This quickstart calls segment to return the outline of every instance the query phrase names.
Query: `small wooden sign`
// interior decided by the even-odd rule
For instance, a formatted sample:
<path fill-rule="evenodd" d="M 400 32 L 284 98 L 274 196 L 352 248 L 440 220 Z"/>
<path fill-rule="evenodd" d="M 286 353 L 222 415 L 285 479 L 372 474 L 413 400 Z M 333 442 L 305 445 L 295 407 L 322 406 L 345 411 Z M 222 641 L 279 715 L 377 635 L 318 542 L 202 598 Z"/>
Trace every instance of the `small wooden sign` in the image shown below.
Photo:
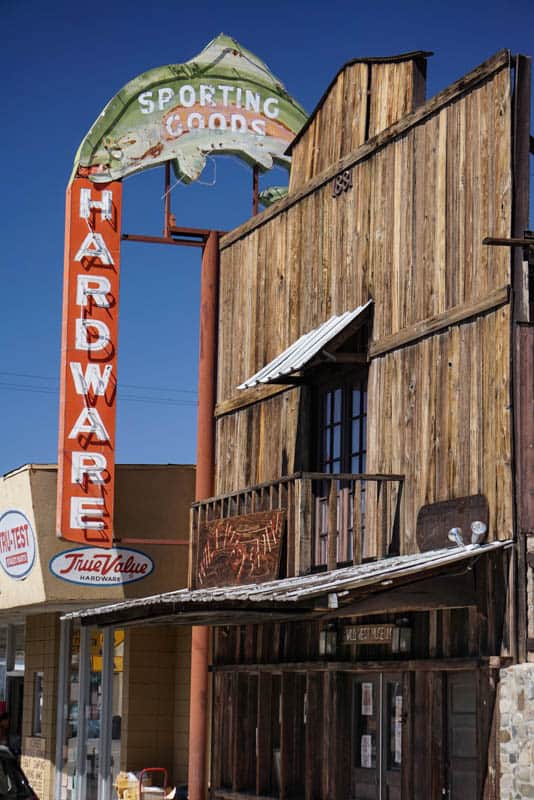
<path fill-rule="evenodd" d="M 375 624 L 371 625 L 361 625 L 347 626 L 342 629 L 342 643 L 353 645 L 370 645 L 383 644 L 390 645 L 392 644 L 394 625 L 390 624 Z"/>
<path fill-rule="evenodd" d="M 280 548 L 285 518 L 285 510 L 280 509 L 272 511 L 258 512 L 201 523 L 199 530 L 199 561 L 197 571 L 197 588 L 220 586 L 233 586 L 274 580 L 279 577 L 280 561 Z"/>
<path fill-rule="evenodd" d="M 464 544 L 471 544 L 471 533 L 470 526 L 473 521 L 478 520 L 489 526 L 489 510 L 487 498 L 482 495 L 473 495 L 426 505 L 419 510 L 416 526 L 416 539 L 420 552 L 456 546 L 448 538 L 448 533 L 451 528 L 456 527 L 462 529 Z"/>

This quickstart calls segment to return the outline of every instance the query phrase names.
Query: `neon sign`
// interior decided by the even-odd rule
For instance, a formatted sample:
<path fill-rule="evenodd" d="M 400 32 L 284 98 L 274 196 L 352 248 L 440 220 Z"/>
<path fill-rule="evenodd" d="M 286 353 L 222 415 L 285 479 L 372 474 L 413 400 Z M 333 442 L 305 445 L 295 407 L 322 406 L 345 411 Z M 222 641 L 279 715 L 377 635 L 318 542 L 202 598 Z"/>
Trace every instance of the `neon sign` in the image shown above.
<path fill-rule="evenodd" d="M 61 370 L 57 521 L 57 535 L 71 541 L 108 547 L 112 544 L 114 485 L 115 417 L 120 241 L 120 224 L 122 183 L 115 182 L 103 188 L 94 186 L 86 179 L 76 177 L 67 190 L 67 208 Z"/>

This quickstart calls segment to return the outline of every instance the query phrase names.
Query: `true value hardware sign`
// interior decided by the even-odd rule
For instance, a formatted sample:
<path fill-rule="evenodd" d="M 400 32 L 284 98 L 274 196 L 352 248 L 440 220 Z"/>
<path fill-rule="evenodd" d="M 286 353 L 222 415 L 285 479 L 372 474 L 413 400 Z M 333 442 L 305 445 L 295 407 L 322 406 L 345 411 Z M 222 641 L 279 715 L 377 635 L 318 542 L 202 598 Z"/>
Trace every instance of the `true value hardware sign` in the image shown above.
<path fill-rule="evenodd" d="M 118 548 L 106 549 L 91 547 L 81 547 L 59 553 L 50 560 L 49 569 L 57 577 L 68 582 L 88 586 L 114 586 L 137 581 L 147 577 L 154 570 L 154 563 L 149 556 L 139 551 L 128 548 Z"/>
<path fill-rule="evenodd" d="M 82 142 L 75 159 L 73 175 L 67 191 L 58 469 L 57 536 L 83 545 L 110 548 L 113 541 L 113 521 L 115 424 L 122 187 L 121 178 L 171 160 L 178 178 L 187 184 L 200 176 L 209 154 L 229 153 L 263 169 L 290 161 L 284 152 L 306 120 L 306 114 L 262 61 L 230 37 L 220 34 L 192 61 L 153 69 L 130 81 L 106 106 Z"/>

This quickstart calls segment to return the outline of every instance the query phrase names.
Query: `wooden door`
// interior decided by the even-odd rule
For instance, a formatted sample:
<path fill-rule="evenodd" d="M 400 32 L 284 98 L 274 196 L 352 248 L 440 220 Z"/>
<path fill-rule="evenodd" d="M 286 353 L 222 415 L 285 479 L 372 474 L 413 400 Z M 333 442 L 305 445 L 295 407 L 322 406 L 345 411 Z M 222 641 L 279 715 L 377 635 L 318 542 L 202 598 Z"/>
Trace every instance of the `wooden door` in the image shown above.
<path fill-rule="evenodd" d="M 478 753 L 477 730 L 477 688 L 476 673 L 448 673 L 447 678 L 447 775 L 446 797 L 450 800 L 461 800 L 478 797 Z"/>

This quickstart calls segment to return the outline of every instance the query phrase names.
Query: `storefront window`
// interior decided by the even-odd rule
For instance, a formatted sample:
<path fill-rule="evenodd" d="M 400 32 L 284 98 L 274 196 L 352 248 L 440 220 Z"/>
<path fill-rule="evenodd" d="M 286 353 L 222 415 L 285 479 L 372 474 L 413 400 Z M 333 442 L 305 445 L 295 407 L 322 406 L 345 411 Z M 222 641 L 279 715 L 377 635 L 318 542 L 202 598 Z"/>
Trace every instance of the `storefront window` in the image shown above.
<path fill-rule="evenodd" d="M 124 630 L 115 630 L 113 640 L 114 653 L 113 658 L 112 703 L 111 757 L 112 784 L 115 780 L 120 770 L 120 758 L 122 723 L 123 693 L 124 689 L 124 651 L 125 635 Z"/>
<path fill-rule="evenodd" d="M 100 738 L 102 707 L 102 677 L 103 655 L 103 632 L 91 631 L 90 648 L 89 693 L 87 708 L 85 737 L 86 741 L 86 800 L 97 800 L 98 794 L 98 786 Z"/>
<path fill-rule="evenodd" d="M 36 672 L 34 675 L 33 709 L 32 732 L 32 736 L 42 736 L 42 723 L 43 701 L 43 672 Z"/>
<path fill-rule="evenodd" d="M 20 672 L 24 672 L 25 666 L 25 629 L 24 625 L 16 625 L 14 628 L 14 661 L 12 669 Z"/>
<path fill-rule="evenodd" d="M 6 701 L 6 682 L 7 660 L 7 626 L 0 626 L 0 701 Z"/>
<path fill-rule="evenodd" d="M 60 761 L 59 786 L 56 790 L 56 800 L 110 800 L 112 783 L 120 770 L 120 757 L 123 691 L 124 631 L 107 632 L 75 628 L 69 635 L 64 662 L 66 669 L 62 748 Z"/>
<path fill-rule="evenodd" d="M 80 632 L 78 628 L 71 632 L 68 660 L 67 677 L 66 719 L 64 723 L 65 727 L 63 741 L 63 765 L 61 773 L 61 800 L 74 800 L 76 787 L 76 771 L 77 755 L 79 708 L 80 662 Z"/>

